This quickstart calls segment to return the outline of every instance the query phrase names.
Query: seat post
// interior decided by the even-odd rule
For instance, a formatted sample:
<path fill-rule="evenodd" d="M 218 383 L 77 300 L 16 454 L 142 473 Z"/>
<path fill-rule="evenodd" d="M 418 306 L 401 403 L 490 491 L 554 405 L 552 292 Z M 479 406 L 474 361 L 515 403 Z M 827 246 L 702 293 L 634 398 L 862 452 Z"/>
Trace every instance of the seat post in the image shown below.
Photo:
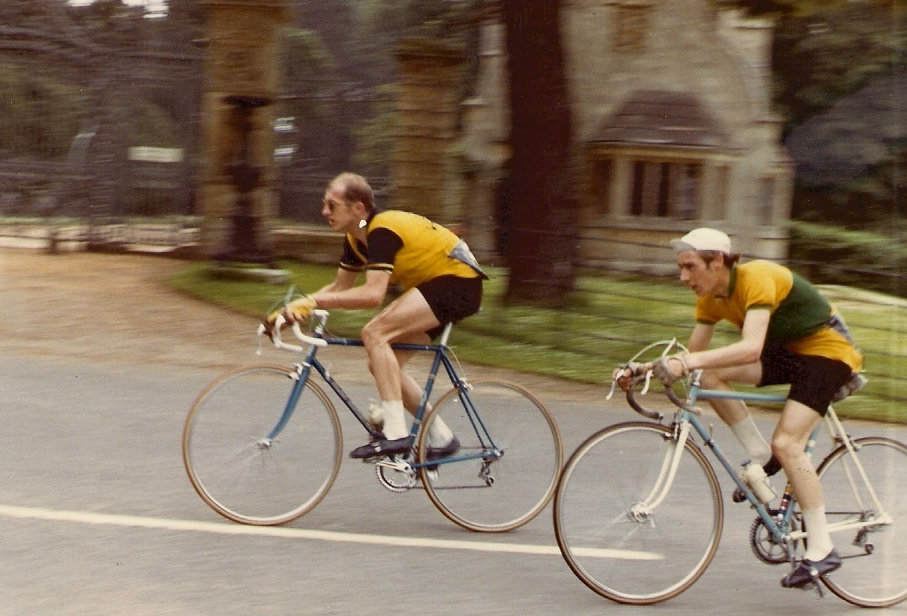
<path fill-rule="evenodd" d="M 450 333 L 452 329 L 452 323 L 447 323 L 444 328 L 440 337 L 439 344 L 446 347 Z"/>

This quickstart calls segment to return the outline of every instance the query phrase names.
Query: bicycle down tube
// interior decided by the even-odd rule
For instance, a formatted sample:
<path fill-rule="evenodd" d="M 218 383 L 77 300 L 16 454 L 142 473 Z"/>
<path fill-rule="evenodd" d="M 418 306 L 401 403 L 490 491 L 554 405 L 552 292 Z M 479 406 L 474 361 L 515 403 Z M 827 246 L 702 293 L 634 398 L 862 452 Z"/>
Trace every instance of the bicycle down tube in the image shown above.
<path fill-rule="evenodd" d="M 372 438 L 379 438 L 381 433 L 371 426 L 359 408 L 338 382 L 331 376 L 330 372 L 316 357 L 319 346 L 312 345 L 307 351 L 304 359 L 297 369 L 297 383 L 292 390 L 286 406 L 277 423 L 266 438 L 272 441 L 281 432 L 291 418 L 300 395 L 314 368 L 331 389 L 341 400 Z M 445 345 L 451 328 L 449 324 L 444 330 L 438 344 L 395 343 L 391 345 L 394 350 L 425 352 L 432 352 L 434 356 L 427 382 L 423 390 L 423 397 L 416 415 L 417 421 L 414 426 L 419 426 L 434 385 L 439 367 L 443 363 L 452 383 L 459 388 L 463 380 L 457 375 L 445 353 Z M 340 338 L 324 338 L 325 346 L 364 347 L 362 339 Z M 416 436 L 414 429 L 409 436 Z M 316 330 L 317 335 L 323 333 Z"/>
<path fill-rule="evenodd" d="M 832 410 L 824 416 L 825 422 L 832 442 L 838 442 L 847 448 L 848 457 L 845 467 L 851 492 L 862 510 L 868 509 L 862 499 L 858 485 L 865 487 L 872 502 L 873 508 L 877 515 L 871 520 L 828 522 L 828 528 L 831 533 L 861 528 L 881 523 L 891 523 L 891 517 L 884 510 L 868 477 L 840 420 Z M 745 402 L 782 403 L 787 400 L 784 396 L 767 394 L 701 389 L 695 382 L 691 388 L 689 398 L 693 404 L 698 399 L 737 399 Z M 821 423 L 812 433 L 806 445 L 806 453 L 811 455 L 821 428 Z M 721 455 L 716 451 L 716 456 L 734 478 L 740 488 L 744 487 L 733 471 L 733 466 Z M 788 535 L 793 541 L 807 537 L 807 531 L 791 531 Z M 789 521 L 792 514 L 792 509 L 785 513 L 785 522 Z M 852 476 L 851 466 L 858 475 L 858 479 Z"/>

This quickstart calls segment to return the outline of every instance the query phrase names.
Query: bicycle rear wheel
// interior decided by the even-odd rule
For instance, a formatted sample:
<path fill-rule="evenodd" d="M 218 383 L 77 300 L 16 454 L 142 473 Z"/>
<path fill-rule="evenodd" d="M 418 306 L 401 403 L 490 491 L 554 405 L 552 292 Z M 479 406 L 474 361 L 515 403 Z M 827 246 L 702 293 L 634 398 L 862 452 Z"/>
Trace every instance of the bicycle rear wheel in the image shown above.
<path fill-rule="evenodd" d="M 184 464 L 193 487 L 202 499 L 217 513 L 236 522 L 254 525 L 275 525 L 290 521 L 309 511 L 325 496 L 335 480 L 340 466 L 342 449 L 340 424 L 334 407 L 320 388 L 309 382 L 301 393 L 290 420 L 275 437 L 268 437 L 280 420 L 298 378 L 295 370 L 274 366 L 237 369 L 218 378 L 203 391 L 192 405 L 185 422 L 182 444 Z"/>
<path fill-rule="evenodd" d="M 589 437 L 572 455 L 565 466 L 554 501 L 554 528 L 559 547 L 572 572 L 592 590 L 602 596 L 621 603 L 647 605 L 670 599 L 690 587 L 705 571 L 716 552 L 723 525 L 723 503 L 714 471 L 699 448 L 688 440 L 681 454 L 676 474 L 664 499 L 658 505 L 656 488 L 677 445 L 672 429 L 658 424 L 632 422 L 611 426 Z"/>
<path fill-rule="evenodd" d="M 453 389 L 440 398 L 426 418 L 419 438 L 417 459 L 422 460 L 429 443 L 430 425 L 440 416 L 462 444 L 459 452 L 438 462 L 437 474 L 421 468 L 422 483 L 431 501 L 450 520 L 467 529 L 483 532 L 506 532 L 527 523 L 539 514 L 550 500 L 556 487 L 563 456 L 561 437 L 555 421 L 542 403 L 521 386 L 501 381 L 478 381 L 465 394 Z"/>
<path fill-rule="evenodd" d="M 887 607 L 907 599 L 907 567 L 903 566 L 907 552 L 907 446 L 899 442 L 881 437 L 867 437 L 854 440 L 858 460 L 883 511 L 879 512 L 854 463 L 853 457 L 842 444 L 824 459 L 817 470 L 825 495 L 827 520 L 830 525 L 848 520 L 872 519 L 879 516 L 880 524 L 863 529 L 832 533 L 835 546 L 843 561 L 841 568 L 823 577 L 823 582 L 834 594 L 855 605 L 867 607 Z M 885 514 L 891 517 L 891 523 L 884 523 L 880 517 Z"/>

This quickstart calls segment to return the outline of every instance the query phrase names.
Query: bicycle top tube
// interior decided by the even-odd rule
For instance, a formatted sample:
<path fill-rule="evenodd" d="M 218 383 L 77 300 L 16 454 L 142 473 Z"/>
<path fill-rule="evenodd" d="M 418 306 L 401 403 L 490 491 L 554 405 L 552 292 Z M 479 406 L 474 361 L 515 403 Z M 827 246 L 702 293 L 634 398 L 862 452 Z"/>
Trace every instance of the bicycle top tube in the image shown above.
<path fill-rule="evenodd" d="M 325 310 L 316 309 L 311 316 L 315 321 L 312 334 L 304 333 L 298 323 L 293 323 L 290 328 L 294 336 L 301 342 L 311 347 L 309 354 L 313 356 L 317 348 L 331 345 L 338 346 L 361 347 L 365 345 L 360 338 L 332 337 L 325 337 L 326 324 L 329 313 Z M 447 343 L 452 327 L 452 323 L 447 323 L 441 333 L 438 342 L 426 344 L 399 342 L 390 344 L 392 348 L 396 350 L 432 352 L 444 352 L 447 348 Z M 284 342 L 281 337 L 280 330 L 286 321 L 280 316 L 273 331 L 272 342 L 276 348 L 296 352 L 304 352 L 305 348 Z M 263 324 L 258 331 L 259 337 L 265 333 Z"/>
<path fill-rule="evenodd" d="M 448 348 L 445 345 L 438 343 L 418 344 L 420 343 L 392 343 L 391 348 L 395 350 L 418 351 L 437 351 Z M 363 347 L 364 345 L 363 341 L 358 338 L 333 337 L 322 339 L 330 346 Z"/>
<path fill-rule="evenodd" d="M 705 389 L 694 385 L 690 390 L 688 397 L 691 403 L 695 404 L 696 400 L 725 399 L 738 400 L 746 402 L 781 403 L 785 403 L 787 399 L 786 395 L 761 393 L 755 392 L 747 392 L 735 390 L 721 390 Z"/>
<path fill-rule="evenodd" d="M 419 344 L 421 343 L 402 343 L 404 342 L 391 343 L 391 348 L 396 350 L 419 351 L 427 352 L 432 351 L 436 352 L 446 348 L 448 339 L 452 328 L 452 323 L 447 323 L 442 332 L 437 343 Z M 321 338 L 327 317 L 326 311 L 321 311 L 324 313 L 315 315 L 319 320 L 314 332 L 329 345 L 360 347 L 364 346 L 363 341 L 359 338 L 337 337 L 325 338 Z"/>

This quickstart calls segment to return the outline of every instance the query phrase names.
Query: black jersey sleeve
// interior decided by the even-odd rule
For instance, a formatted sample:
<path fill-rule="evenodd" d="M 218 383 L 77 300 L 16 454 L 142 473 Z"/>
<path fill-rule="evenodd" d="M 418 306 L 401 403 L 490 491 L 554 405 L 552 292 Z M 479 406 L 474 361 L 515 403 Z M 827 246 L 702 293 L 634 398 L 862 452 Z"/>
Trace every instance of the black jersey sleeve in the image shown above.
<path fill-rule="evenodd" d="M 394 262 L 397 252 L 403 247 L 403 241 L 398 235 L 389 229 L 380 227 L 368 233 L 368 269 L 383 270 L 392 272 L 394 268 Z"/>
<path fill-rule="evenodd" d="M 352 271 L 362 271 L 366 265 L 365 252 L 362 246 L 354 247 L 352 243 L 353 241 L 348 234 L 344 240 L 343 250 L 339 264 L 340 268 Z"/>

